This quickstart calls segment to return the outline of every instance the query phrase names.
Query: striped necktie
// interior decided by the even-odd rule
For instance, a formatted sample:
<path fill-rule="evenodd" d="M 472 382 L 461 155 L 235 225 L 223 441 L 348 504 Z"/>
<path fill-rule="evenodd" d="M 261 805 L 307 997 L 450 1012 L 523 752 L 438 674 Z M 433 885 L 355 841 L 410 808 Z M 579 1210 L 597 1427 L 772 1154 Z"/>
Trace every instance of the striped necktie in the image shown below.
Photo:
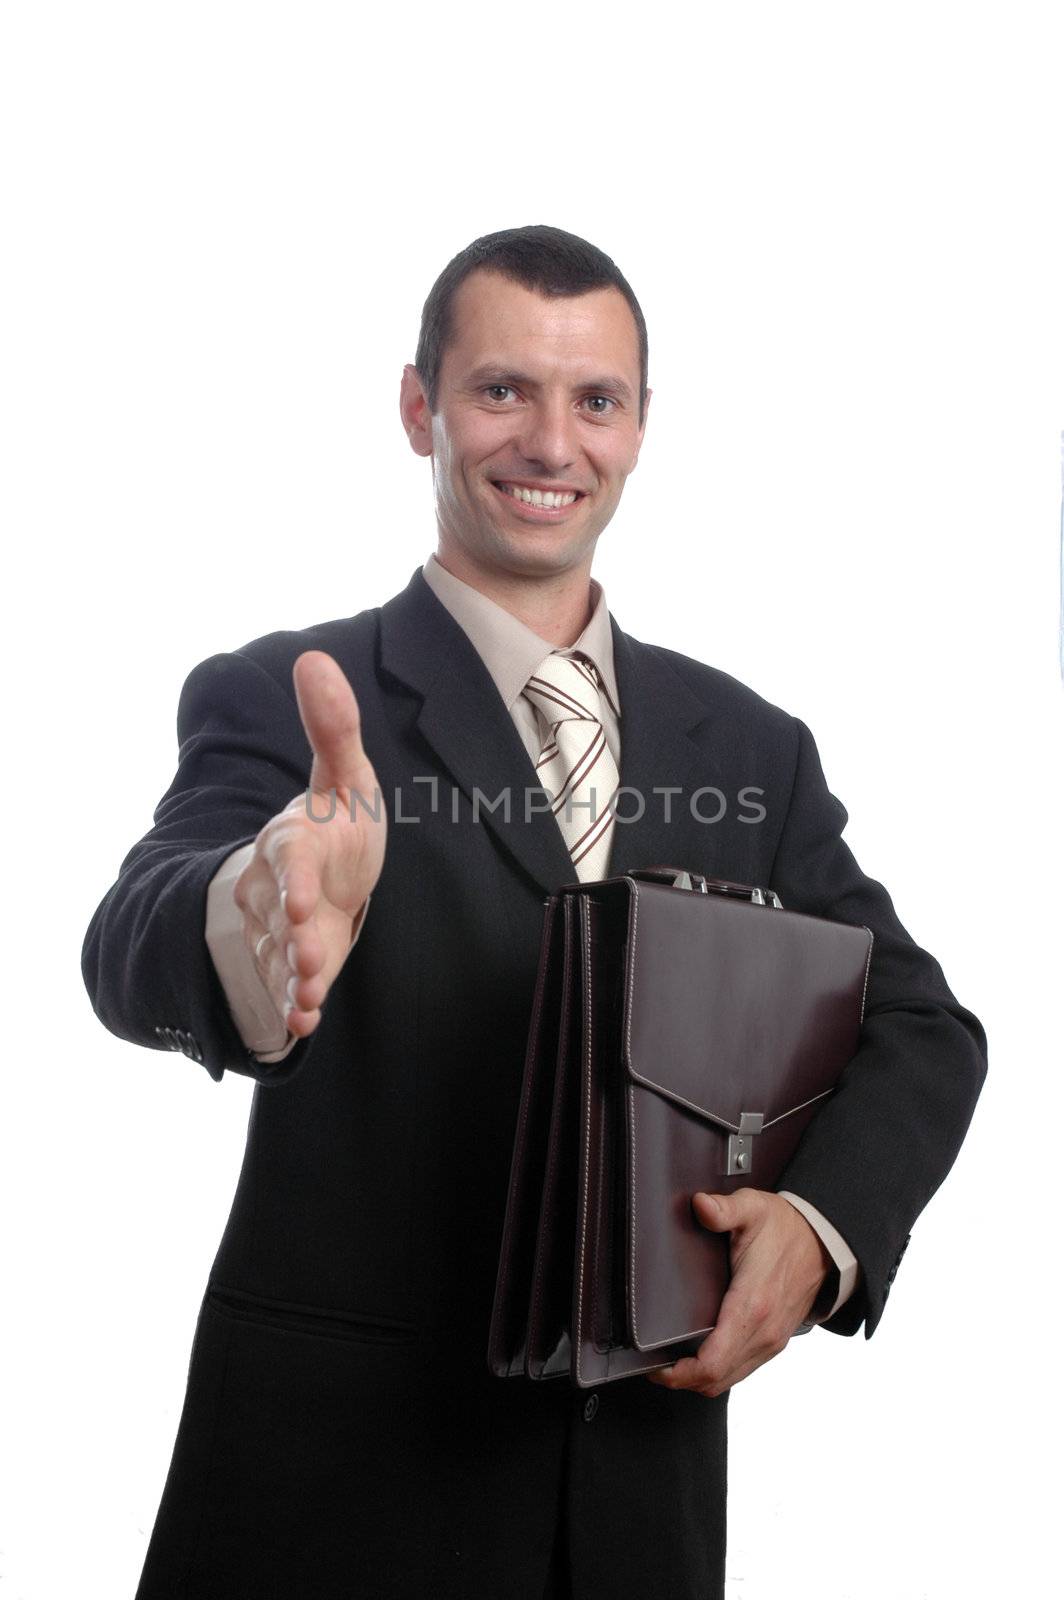
<path fill-rule="evenodd" d="M 539 665 L 522 691 L 540 715 L 543 744 L 535 767 L 541 785 L 552 797 L 552 806 L 581 882 L 605 877 L 614 825 L 612 802 L 619 783 L 618 770 L 608 746 L 601 718 L 602 708 L 597 670 L 587 657 L 552 651 Z"/>

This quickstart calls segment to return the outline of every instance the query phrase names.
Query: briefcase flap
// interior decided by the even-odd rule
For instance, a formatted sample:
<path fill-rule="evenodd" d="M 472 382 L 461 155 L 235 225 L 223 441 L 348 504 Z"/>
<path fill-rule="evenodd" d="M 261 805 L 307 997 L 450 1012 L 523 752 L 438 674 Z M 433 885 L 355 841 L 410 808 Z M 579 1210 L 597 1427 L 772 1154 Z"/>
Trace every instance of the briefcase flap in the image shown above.
<path fill-rule="evenodd" d="M 622 1045 L 629 1078 L 728 1132 L 740 1132 L 744 1115 L 761 1118 L 764 1127 L 830 1092 L 857 1047 L 872 946 L 871 930 L 773 907 L 631 881 Z"/>

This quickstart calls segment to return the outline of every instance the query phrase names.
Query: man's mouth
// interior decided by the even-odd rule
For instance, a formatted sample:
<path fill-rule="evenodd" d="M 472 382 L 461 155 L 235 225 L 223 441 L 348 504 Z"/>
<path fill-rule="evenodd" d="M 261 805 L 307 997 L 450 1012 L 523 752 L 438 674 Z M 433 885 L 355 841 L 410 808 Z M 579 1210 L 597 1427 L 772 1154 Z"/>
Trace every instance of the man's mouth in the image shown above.
<path fill-rule="evenodd" d="M 564 515 L 572 506 L 587 496 L 582 491 L 542 489 L 506 480 L 493 480 L 493 486 L 517 511 L 542 520 L 552 520 Z"/>

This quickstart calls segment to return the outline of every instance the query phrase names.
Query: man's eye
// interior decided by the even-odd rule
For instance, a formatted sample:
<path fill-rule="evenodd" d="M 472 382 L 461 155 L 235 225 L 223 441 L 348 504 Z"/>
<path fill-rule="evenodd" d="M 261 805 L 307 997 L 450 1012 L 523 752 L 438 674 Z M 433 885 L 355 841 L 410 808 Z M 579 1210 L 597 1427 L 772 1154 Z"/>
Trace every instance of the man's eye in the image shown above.
<path fill-rule="evenodd" d="M 602 416 L 607 415 L 610 409 L 616 408 L 617 402 L 609 396 L 598 395 L 586 397 L 591 403 L 593 414 Z M 517 394 L 512 386 L 500 383 L 486 386 L 483 392 L 487 394 L 492 400 L 504 401 L 507 396 Z"/>

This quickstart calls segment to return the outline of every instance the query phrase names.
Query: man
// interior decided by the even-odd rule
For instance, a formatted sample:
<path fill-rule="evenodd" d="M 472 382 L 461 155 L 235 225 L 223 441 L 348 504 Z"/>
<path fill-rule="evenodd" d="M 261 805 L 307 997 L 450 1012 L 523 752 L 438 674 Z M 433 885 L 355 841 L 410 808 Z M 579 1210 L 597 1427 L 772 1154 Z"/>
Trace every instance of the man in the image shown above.
<path fill-rule="evenodd" d="M 413 450 L 432 459 L 439 549 L 388 604 L 296 633 L 278 633 L 200 664 L 181 694 L 178 774 L 88 929 L 84 973 L 98 1015 L 118 1035 L 257 1079 L 242 1175 L 200 1312 L 177 1442 L 138 1595 L 305 1600 L 429 1596 L 471 1600 L 721 1595 L 724 1579 L 727 1392 L 813 1320 L 841 1333 L 875 1329 L 913 1221 L 954 1161 L 985 1074 L 985 1035 L 840 839 L 847 812 L 828 791 L 809 729 L 720 671 L 621 632 L 590 572 L 594 549 L 638 460 L 649 404 L 645 321 L 629 285 L 601 251 L 558 229 L 533 226 L 479 239 L 445 269 L 426 302 L 416 363 L 404 369 L 400 411 Z M 731 1234 L 733 1279 L 717 1325 L 695 1357 L 593 1393 L 489 1375 L 487 1335 L 545 895 L 560 884 L 662 862 L 778 891 L 786 908 L 868 925 L 876 935 L 860 1048 L 838 1091 L 813 1122 L 777 1191 L 694 1197 L 701 1224 Z"/>

